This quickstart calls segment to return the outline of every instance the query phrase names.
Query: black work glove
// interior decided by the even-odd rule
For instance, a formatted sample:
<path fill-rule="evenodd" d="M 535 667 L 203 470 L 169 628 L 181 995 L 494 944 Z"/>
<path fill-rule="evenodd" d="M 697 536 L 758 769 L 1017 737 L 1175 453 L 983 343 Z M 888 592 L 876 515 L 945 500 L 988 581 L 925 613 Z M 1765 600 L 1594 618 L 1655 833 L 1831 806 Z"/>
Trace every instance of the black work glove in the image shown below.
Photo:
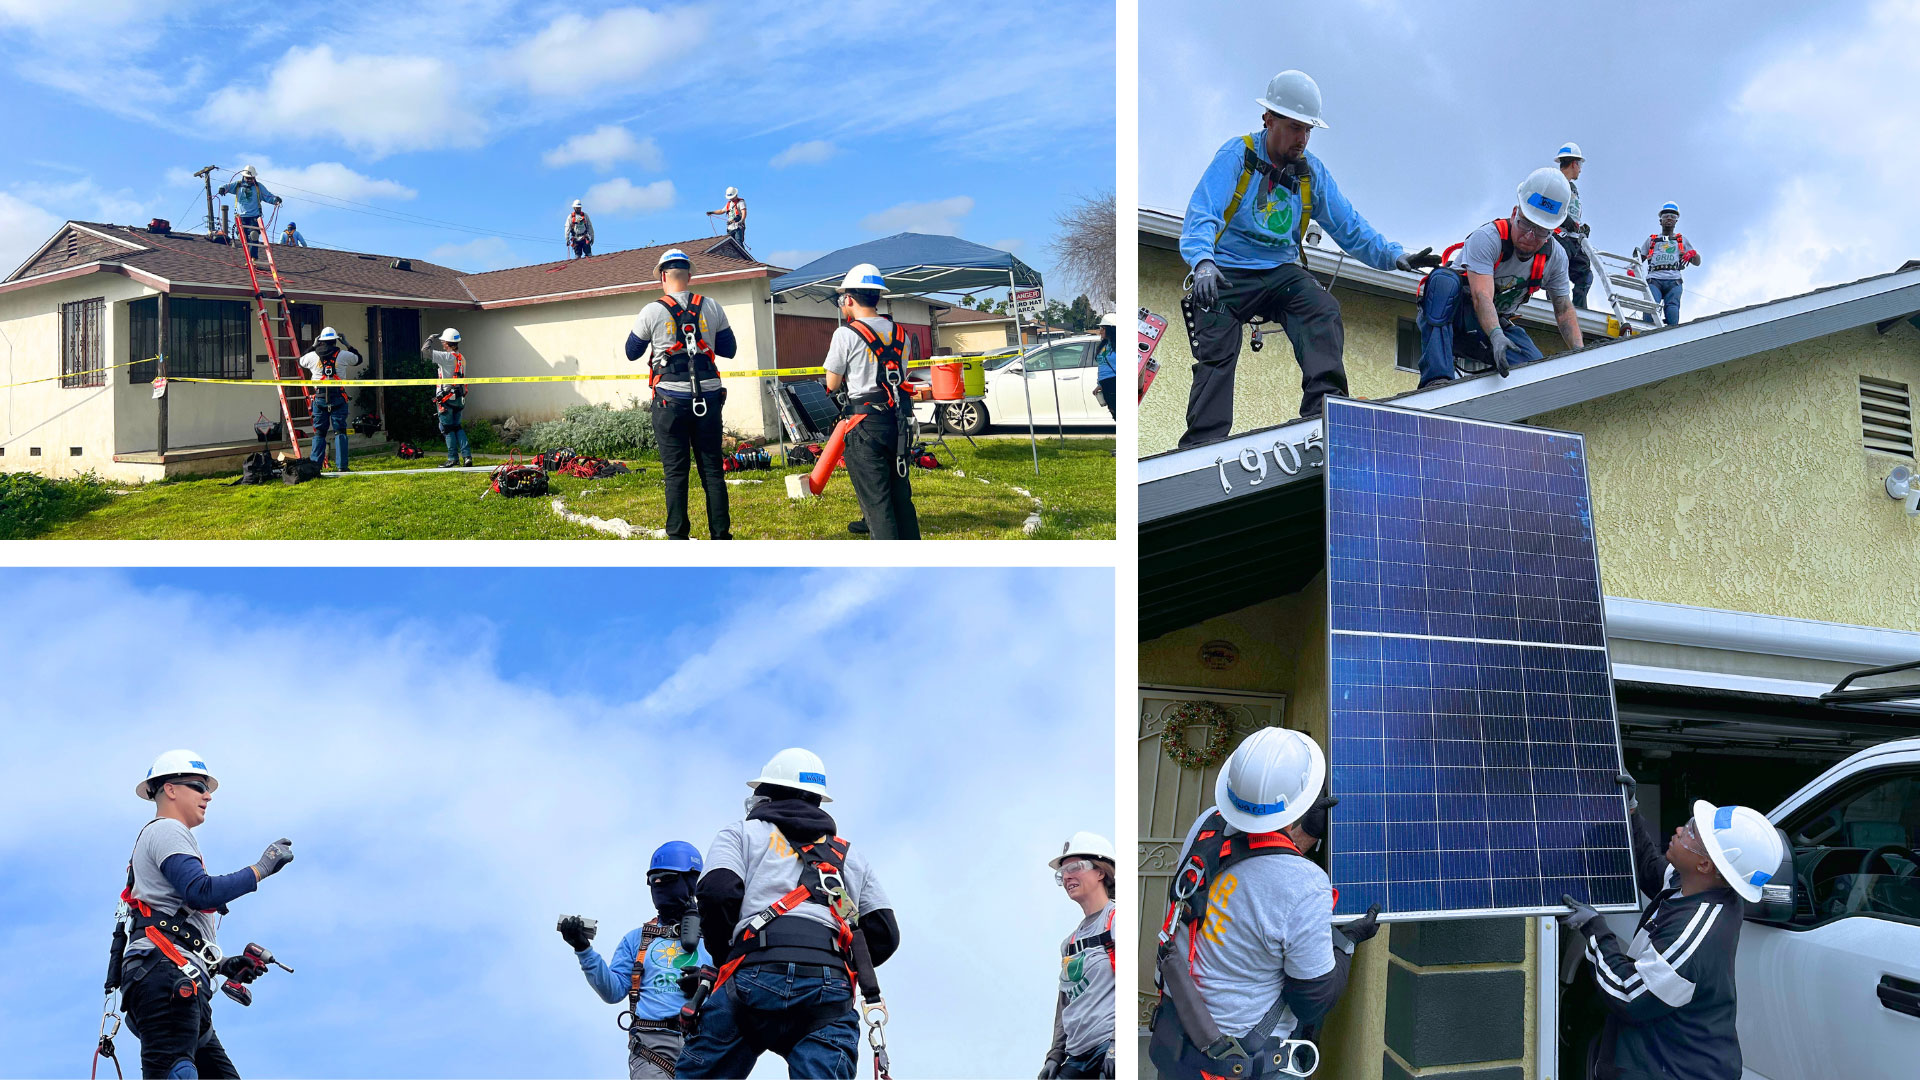
<path fill-rule="evenodd" d="M 1629 774 L 1623 771 L 1616 776 L 1616 782 L 1624 789 L 1627 800 L 1628 808 L 1630 812 L 1637 810 L 1638 806 L 1637 797 L 1637 781 Z"/>
<path fill-rule="evenodd" d="M 582 952 L 588 949 L 597 931 L 597 927 L 589 927 L 583 918 L 576 916 L 569 916 L 562 919 L 558 925 L 558 931 L 569 946 L 576 952 Z"/>
<path fill-rule="evenodd" d="M 717 971 L 712 965 L 702 965 L 697 967 L 685 970 L 678 980 L 678 986 L 683 996 L 691 998 L 702 981 L 711 981 L 717 979 Z"/>
<path fill-rule="evenodd" d="M 1380 904 L 1371 904 L 1361 919 L 1336 928 L 1355 945 L 1367 941 L 1376 935 L 1379 929 L 1378 920 Z"/>
<path fill-rule="evenodd" d="M 1500 377 L 1505 378 L 1510 374 L 1510 365 L 1506 357 L 1507 352 L 1511 344 L 1503 329 L 1498 327 L 1489 337 L 1493 365 Z"/>
<path fill-rule="evenodd" d="M 1104 1057 L 1101 1070 L 1102 1080 L 1116 1080 L 1116 1057 L 1114 1051 L 1110 1049 Z"/>
<path fill-rule="evenodd" d="M 1580 226 L 1581 235 L 1584 237 L 1590 237 L 1591 231 L 1590 224 L 1582 223 Z"/>
<path fill-rule="evenodd" d="M 1053 1080 L 1058 1076 L 1062 1063 L 1049 1057 L 1044 1064 L 1042 1069 L 1038 1075 L 1040 1080 Z"/>
<path fill-rule="evenodd" d="M 232 981 L 244 984 L 252 982 L 265 971 L 265 966 L 258 963 L 252 958 L 243 953 L 224 958 L 216 967 L 213 973 L 217 976 L 224 976 Z"/>
<path fill-rule="evenodd" d="M 1563 894 L 1562 903 L 1568 905 L 1571 911 L 1556 916 L 1561 928 L 1591 937 L 1596 926 L 1605 918 L 1589 905 L 1575 899 L 1571 895 Z"/>
<path fill-rule="evenodd" d="M 1429 246 L 1411 254 L 1403 254 L 1396 259 L 1395 268 L 1404 271 L 1414 271 L 1439 267 L 1442 263 L 1441 257 L 1433 253 L 1433 248 Z"/>
<path fill-rule="evenodd" d="M 1222 275 L 1212 259 L 1203 259 L 1193 270 L 1191 296 L 1195 304 L 1204 310 L 1211 310 L 1218 299 L 1219 290 L 1222 280 Z"/>
<path fill-rule="evenodd" d="M 291 839 L 281 838 L 266 848 L 261 858 L 251 867 L 255 872 L 258 880 L 263 880 L 277 872 L 293 860 L 294 854 L 291 849 Z"/>

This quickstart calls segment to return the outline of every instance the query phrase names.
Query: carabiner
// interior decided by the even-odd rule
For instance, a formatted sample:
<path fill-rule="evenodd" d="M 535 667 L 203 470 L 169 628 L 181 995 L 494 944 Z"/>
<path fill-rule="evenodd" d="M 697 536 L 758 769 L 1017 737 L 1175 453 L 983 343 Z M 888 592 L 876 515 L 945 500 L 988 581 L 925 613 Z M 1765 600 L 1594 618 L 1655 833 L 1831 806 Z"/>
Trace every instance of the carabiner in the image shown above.
<path fill-rule="evenodd" d="M 1320 1061 L 1320 1055 L 1316 1044 L 1307 1040 L 1286 1039 L 1282 1042 L 1273 1057 L 1273 1062 L 1277 1070 L 1284 1075 L 1298 1077 L 1309 1077 L 1315 1072 Z"/>
<path fill-rule="evenodd" d="M 705 398 L 702 396 L 693 398 L 691 412 L 695 418 L 703 418 L 707 412 L 707 406 Z"/>

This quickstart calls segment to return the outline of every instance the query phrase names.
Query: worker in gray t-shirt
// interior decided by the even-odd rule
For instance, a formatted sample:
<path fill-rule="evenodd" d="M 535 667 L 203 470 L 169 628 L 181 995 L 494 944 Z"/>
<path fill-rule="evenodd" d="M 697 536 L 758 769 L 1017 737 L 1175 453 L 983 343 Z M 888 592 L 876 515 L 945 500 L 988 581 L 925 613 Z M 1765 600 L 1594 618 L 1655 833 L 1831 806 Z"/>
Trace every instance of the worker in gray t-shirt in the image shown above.
<path fill-rule="evenodd" d="M 691 466 L 698 465 L 711 539 L 731 539 L 729 503 L 722 458 L 722 412 L 727 397 L 715 358 L 734 358 L 738 345 L 721 304 L 692 291 L 692 259 L 679 249 L 669 249 L 656 260 L 664 295 L 641 308 L 624 346 L 630 362 L 647 357 L 652 373 L 651 420 L 660 457 L 666 505 L 665 531 L 669 539 L 689 539 L 688 484 Z"/>
<path fill-rule="evenodd" d="M 196 752 L 174 749 L 160 755 L 135 788 L 135 795 L 155 804 L 156 816 L 139 832 L 129 866 L 127 893 L 115 939 L 117 951 L 109 968 L 109 990 L 119 989 L 127 1028 L 140 1040 L 143 1072 L 148 1076 L 238 1077 L 213 1028 L 210 997 L 219 976 L 240 984 L 250 982 L 266 969 L 243 955 L 225 956 L 216 942 L 217 918 L 232 900 L 248 893 L 294 858 L 289 840 L 283 838 L 268 846 L 258 862 L 231 874 L 209 875 L 192 830 L 203 822 L 218 782 Z"/>
<path fill-rule="evenodd" d="M 1049 861 L 1058 884 L 1080 908 L 1084 917 L 1063 943 L 1052 1043 L 1039 1076 L 1041 1080 L 1114 1077 L 1116 942 L 1112 931 L 1116 909 L 1113 894 L 1116 853 L 1112 842 L 1092 832 L 1077 832 L 1064 843 L 1061 855 Z"/>
<path fill-rule="evenodd" d="M 849 524 L 849 531 L 876 539 L 921 539 L 909 478 L 909 450 L 917 427 L 906 377 L 912 342 L 893 321 L 876 310 L 886 290 L 885 279 L 873 264 L 861 263 L 849 269 L 835 295 L 844 323 L 834 330 L 824 362 L 828 392 L 846 390 L 847 418 L 843 423 L 846 467 L 862 512 L 862 521 Z"/>
<path fill-rule="evenodd" d="M 440 468 L 473 465 L 469 437 L 464 430 L 463 417 L 467 388 L 465 383 L 444 383 L 434 388 L 433 399 L 439 428 L 447 449 L 447 458 Z M 422 346 L 422 357 L 435 366 L 437 375 L 443 379 L 458 379 L 467 376 L 464 357 L 460 349 L 461 335 L 457 328 L 449 327 L 441 332 L 430 336 Z"/>
<path fill-rule="evenodd" d="M 1567 216 L 1554 234 L 1568 257 L 1568 273 L 1572 288 L 1572 301 L 1576 310 L 1586 308 L 1588 291 L 1593 280 L 1591 262 L 1588 256 L 1586 241 L 1591 232 L 1590 226 L 1583 220 L 1581 198 L 1577 182 L 1584 167 L 1584 157 L 1577 143 L 1567 142 L 1555 153 L 1557 166 L 1568 181 L 1570 192 Z"/>
<path fill-rule="evenodd" d="M 1568 349 L 1580 349 L 1584 343 L 1572 297 L 1566 250 L 1552 239 L 1553 231 L 1565 222 L 1572 197 L 1570 182 L 1557 168 L 1540 168 L 1518 186 L 1518 201 L 1509 217 L 1480 226 L 1465 240 L 1459 263 L 1434 270 L 1422 282 L 1417 321 L 1421 336 L 1420 389 L 1449 384 L 1456 378 L 1456 357 L 1487 363 L 1504 378 L 1511 368 L 1544 359 L 1540 349 L 1512 317 L 1534 292 L 1544 287 L 1552 304 L 1557 325 Z"/>
<path fill-rule="evenodd" d="M 749 785 L 748 815 L 721 831 L 710 847 L 695 896 L 708 950 L 720 970 L 700 973 L 715 982 L 677 1063 L 678 1078 L 747 1077 L 761 1053 L 770 1050 L 786 1059 L 790 1076 L 851 1080 L 857 1060 L 860 1024 L 854 1001 L 854 980 L 872 974 L 858 969 L 859 940 L 874 967 L 884 964 L 897 948 L 900 933 L 888 898 L 860 848 L 839 837 L 835 820 L 820 807 L 829 798 L 824 764 L 811 751 L 792 747 L 776 754 Z"/>

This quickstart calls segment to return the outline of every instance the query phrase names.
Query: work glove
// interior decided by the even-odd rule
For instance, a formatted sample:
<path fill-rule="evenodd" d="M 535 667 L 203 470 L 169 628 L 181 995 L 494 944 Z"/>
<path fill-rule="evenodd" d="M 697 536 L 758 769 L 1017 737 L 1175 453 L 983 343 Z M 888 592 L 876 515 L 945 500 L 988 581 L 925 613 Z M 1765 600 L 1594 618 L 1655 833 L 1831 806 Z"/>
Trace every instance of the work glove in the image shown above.
<path fill-rule="evenodd" d="M 1395 267 L 1403 271 L 1413 272 L 1421 269 L 1438 268 L 1442 263 L 1442 259 L 1433 253 L 1433 249 L 1429 246 L 1413 254 L 1403 254 L 1396 258 Z"/>
<path fill-rule="evenodd" d="M 258 880 L 263 880 L 277 872 L 294 859 L 290 839 L 281 838 L 268 846 L 259 860 L 251 866 Z"/>
<path fill-rule="evenodd" d="M 1101 1074 L 1103 1080 L 1115 1080 L 1117 1075 L 1116 1068 L 1116 1057 L 1114 1052 L 1110 1049 L 1103 1059 Z"/>
<path fill-rule="evenodd" d="M 1584 237 L 1590 237 L 1591 233 L 1591 225 L 1583 222 L 1580 226 L 1581 235 Z"/>
<path fill-rule="evenodd" d="M 1571 911 L 1556 916 L 1561 928 L 1590 937 L 1596 927 L 1605 917 L 1589 905 L 1575 899 L 1571 895 L 1563 894 L 1562 903 L 1568 905 Z"/>
<path fill-rule="evenodd" d="M 1629 774 L 1623 771 L 1616 776 L 1616 782 L 1624 789 L 1627 800 L 1629 812 L 1636 811 L 1638 807 L 1637 798 L 1637 781 Z"/>
<path fill-rule="evenodd" d="M 232 981 L 244 984 L 252 982 L 267 969 L 251 957 L 243 953 L 224 958 L 216 967 L 213 973 L 217 976 L 224 976 Z"/>
<path fill-rule="evenodd" d="M 589 926 L 584 918 L 577 916 L 568 916 L 560 920 L 557 928 L 564 940 L 576 952 L 583 952 L 589 948 L 597 930 L 597 926 Z"/>
<path fill-rule="evenodd" d="M 1338 931 L 1356 945 L 1370 939 L 1376 935 L 1379 929 L 1378 920 L 1380 905 L 1376 903 L 1370 905 L 1363 917 L 1353 922 L 1337 927 Z"/>
<path fill-rule="evenodd" d="M 685 970 L 678 980 L 678 986 L 683 996 L 691 998 L 702 981 L 709 981 L 717 979 L 717 971 L 712 965 L 703 965 Z"/>
<path fill-rule="evenodd" d="M 1221 273 L 1212 259 L 1203 259 L 1193 270 L 1191 296 L 1195 304 L 1203 310 L 1211 310 L 1217 301 L 1222 278 Z"/>
<path fill-rule="evenodd" d="M 1489 335 L 1489 340 L 1494 368 L 1502 379 L 1509 376 L 1511 368 L 1506 356 L 1511 343 L 1502 328 L 1496 328 L 1495 332 Z"/>
<path fill-rule="evenodd" d="M 1039 1080 L 1053 1080 L 1058 1076 L 1062 1063 L 1049 1057 L 1044 1064 L 1039 1074 Z"/>

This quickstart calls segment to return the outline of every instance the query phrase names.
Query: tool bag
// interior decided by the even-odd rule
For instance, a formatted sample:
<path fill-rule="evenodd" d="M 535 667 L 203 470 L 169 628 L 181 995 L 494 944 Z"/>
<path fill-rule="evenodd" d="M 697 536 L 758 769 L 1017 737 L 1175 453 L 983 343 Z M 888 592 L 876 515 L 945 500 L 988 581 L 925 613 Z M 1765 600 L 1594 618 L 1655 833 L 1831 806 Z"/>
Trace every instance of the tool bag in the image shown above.
<path fill-rule="evenodd" d="M 285 484 L 297 484 L 320 478 L 322 473 L 321 465 L 308 458 L 300 457 L 289 460 L 281 466 L 280 479 Z"/>
<path fill-rule="evenodd" d="M 226 486 L 248 485 L 269 483 L 278 478 L 280 471 L 279 465 L 269 452 L 257 451 L 248 455 L 243 464 L 240 476 Z"/>
<path fill-rule="evenodd" d="M 529 497 L 545 495 L 550 491 L 547 473 L 541 469 L 532 465 L 510 461 L 493 469 L 490 480 L 490 491 L 506 497 Z"/>
<path fill-rule="evenodd" d="M 578 454 L 568 446 L 536 454 L 532 460 L 533 467 L 549 472 L 562 471 Z"/>
<path fill-rule="evenodd" d="M 404 460 L 413 460 L 424 456 L 424 451 L 407 441 L 401 441 L 396 448 L 396 455 Z"/>

